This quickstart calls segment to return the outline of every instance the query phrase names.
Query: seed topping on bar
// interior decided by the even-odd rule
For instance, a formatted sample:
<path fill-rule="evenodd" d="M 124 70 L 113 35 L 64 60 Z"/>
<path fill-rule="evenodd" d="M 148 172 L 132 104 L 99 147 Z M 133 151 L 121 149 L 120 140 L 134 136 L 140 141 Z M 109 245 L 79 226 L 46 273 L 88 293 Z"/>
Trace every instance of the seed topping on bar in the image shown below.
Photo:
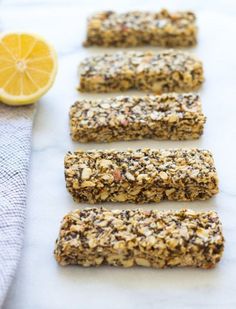
<path fill-rule="evenodd" d="M 119 14 L 112 11 L 108 11 L 97 13 L 92 16 L 88 19 L 87 36 L 86 42 L 83 45 L 88 46 L 94 45 L 109 47 L 126 47 L 147 45 L 169 47 L 187 47 L 195 45 L 197 41 L 197 29 L 195 21 L 196 19 L 195 14 L 191 12 L 179 12 L 171 13 L 166 10 L 162 10 L 156 13 L 150 12 L 144 12 L 136 11 Z"/>
<path fill-rule="evenodd" d="M 139 209 L 129 210 L 110 210 L 102 208 L 89 208 L 81 210 L 77 210 L 66 215 L 63 220 L 60 230 L 59 236 L 56 242 L 55 255 L 56 260 L 62 265 L 75 264 L 85 266 L 98 266 L 102 264 L 107 264 L 115 266 L 131 267 L 136 265 L 159 268 L 187 266 L 205 268 L 203 269 L 213 268 L 220 260 L 222 256 L 224 248 L 224 239 L 220 222 L 217 214 L 213 211 L 203 212 L 196 212 L 184 209 L 180 211 L 169 211 L 165 212 L 154 210 L 143 210 Z"/>
<path fill-rule="evenodd" d="M 160 96 L 151 96 L 135 97 L 121 96 L 113 98 L 98 100 L 81 100 L 76 102 L 70 109 L 70 120 L 71 136 L 74 141 L 87 142 L 93 141 L 100 142 L 109 142 L 119 140 L 129 140 L 147 138 L 178 140 L 195 139 L 201 136 L 206 118 L 202 112 L 201 103 L 198 94 L 173 94 L 164 94 Z"/>
<path fill-rule="evenodd" d="M 114 202 L 129 202 L 136 203 L 159 202 L 163 199 L 184 201 L 201 200 L 205 200 L 215 195 L 218 191 L 218 179 L 212 156 L 210 152 L 206 150 L 194 149 L 173 149 L 163 150 L 140 149 L 138 150 L 119 151 L 111 150 L 99 150 L 87 151 L 79 150 L 73 153 L 69 152 L 65 158 L 65 171 L 66 187 L 73 197 L 78 202 L 84 202 L 93 203 L 109 201 Z"/>

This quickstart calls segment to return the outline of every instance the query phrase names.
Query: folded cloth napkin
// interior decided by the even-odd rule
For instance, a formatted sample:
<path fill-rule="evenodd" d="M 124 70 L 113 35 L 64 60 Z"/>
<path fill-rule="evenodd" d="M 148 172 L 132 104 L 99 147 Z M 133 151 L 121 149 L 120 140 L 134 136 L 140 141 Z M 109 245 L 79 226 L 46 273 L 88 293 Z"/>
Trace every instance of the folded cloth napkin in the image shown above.
<path fill-rule="evenodd" d="M 0 102 L 0 307 L 1 307 L 11 282 L 14 276 L 19 259 L 23 240 L 25 213 L 26 206 L 27 180 L 31 148 L 31 139 L 32 125 L 35 108 L 35 106 L 15 107 L 4 106 Z"/>

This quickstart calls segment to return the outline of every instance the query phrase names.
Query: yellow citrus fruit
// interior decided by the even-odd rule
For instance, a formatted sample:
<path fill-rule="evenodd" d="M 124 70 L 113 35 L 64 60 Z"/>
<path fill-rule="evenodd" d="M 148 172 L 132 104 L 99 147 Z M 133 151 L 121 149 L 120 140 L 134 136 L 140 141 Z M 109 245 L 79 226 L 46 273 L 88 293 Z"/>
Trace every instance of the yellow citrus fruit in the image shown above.
<path fill-rule="evenodd" d="M 57 70 L 57 56 L 54 48 L 38 35 L 26 33 L 7 33 L 0 35 L 0 101 L 6 104 L 13 105 L 21 105 L 30 104 L 36 102 L 41 96 L 47 92 L 54 82 Z"/>

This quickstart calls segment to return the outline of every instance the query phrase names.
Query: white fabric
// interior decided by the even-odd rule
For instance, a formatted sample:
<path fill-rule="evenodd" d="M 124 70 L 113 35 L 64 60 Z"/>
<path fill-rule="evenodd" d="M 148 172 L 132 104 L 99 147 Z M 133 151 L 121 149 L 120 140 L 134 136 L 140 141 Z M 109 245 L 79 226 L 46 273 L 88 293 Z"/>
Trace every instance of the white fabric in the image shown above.
<path fill-rule="evenodd" d="M 24 226 L 26 202 L 26 194 L 27 176 L 29 165 L 31 146 L 31 142 L 32 122 L 34 114 L 35 106 L 15 107 L 4 106 L 0 102 L 0 308 L 3 302 L 9 286 L 15 273 L 17 264 L 19 260 L 23 239 Z"/>

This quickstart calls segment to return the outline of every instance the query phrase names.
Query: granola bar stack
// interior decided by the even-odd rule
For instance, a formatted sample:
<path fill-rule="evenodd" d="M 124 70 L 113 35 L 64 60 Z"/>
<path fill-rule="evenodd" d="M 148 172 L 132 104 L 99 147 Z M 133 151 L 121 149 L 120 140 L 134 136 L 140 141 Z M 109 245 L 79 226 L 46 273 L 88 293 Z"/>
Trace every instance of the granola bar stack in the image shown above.
<path fill-rule="evenodd" d="M 86 58 L 79 66 L 80 92 L 110 92 L 136 89 L 153 93 L 142 96 L 119 96 L 106 99 L 80 100 L 73 104 L 70 110 L 70 131 L 73 141 L 82 143 L 124 141 L 147 138 L 163 140 L 182 140 L 197 139 L 202 135 L 206 118 L 202 111 L 200 96 L 192 92 L 200 87 L 204 80 L 202 62 L 189 53 L 173 49 L 156 53 L 149 51 L 131 51 L 110 53 Z M 164 211 L 139 209 L 111 210 L 99 206 L 71 212 L 64 217 L 54 251 L 56 260 L 62 265 L 75 264 L 87 267 L 105 264 L 116 266 L 130 267 L 135 265 L 159 268 L 189 266 L 207 269 L 215 266 L 221 259 L 224 248 L 224 240 L 221 224 L 218 216 L 214 211 L 196 212 L 185 209 L 178 211 Z M 120 151 L 116 150 L 96 150 L 68 152 L 65 158 L 65 173 L 66 187 L 76 202 L 96 203 L 115 202 L 140 203 L 159 202 L 163 200 L 180 201 L 206 200 L 218 193 L 218 179 L 212 155 L 208 150 L 179 148 L 181 149 L 144 149 Z M 120 14 L 111 11 L 98 13 L 89 18 L 85 46 L 122 47 L 134 47 L 144 45 L 170 47 L 189 47 L 195 45 L 197 40 L 196 16 L 191 12 L 170 13 L 166 9 L 156 13 L 148 12 L 131 12 Z"/>

